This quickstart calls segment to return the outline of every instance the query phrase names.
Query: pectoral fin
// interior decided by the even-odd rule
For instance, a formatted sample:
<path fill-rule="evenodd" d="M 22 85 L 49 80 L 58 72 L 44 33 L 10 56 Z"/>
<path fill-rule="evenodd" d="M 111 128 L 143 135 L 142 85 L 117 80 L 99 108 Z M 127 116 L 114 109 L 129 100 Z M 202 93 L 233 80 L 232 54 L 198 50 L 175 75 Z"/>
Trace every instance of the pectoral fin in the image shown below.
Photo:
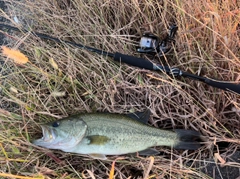
<path fill-rule="evenodd" d="M 88 136 L 86 137 L 89 141 L 88 145 L 103 145 L 109 141 L 111 139 L 106 136 L 98 135 L 91 135 L 93 136 Z"/>
<path fill-rule="evenodd" d="M 148 156 L 152 155 L 156 155 L 160 153 L 155 149 L 151 148 L 149 148 L 142 151 L 139 151 L 138 154 L 141 155 Z"/>
<path fill-rule="evenodd" d="M 107 160 L 107 157 L 105 155 L 101 154 L 90 154 L 88 155 L 95 159 L 106 160 Z"/>

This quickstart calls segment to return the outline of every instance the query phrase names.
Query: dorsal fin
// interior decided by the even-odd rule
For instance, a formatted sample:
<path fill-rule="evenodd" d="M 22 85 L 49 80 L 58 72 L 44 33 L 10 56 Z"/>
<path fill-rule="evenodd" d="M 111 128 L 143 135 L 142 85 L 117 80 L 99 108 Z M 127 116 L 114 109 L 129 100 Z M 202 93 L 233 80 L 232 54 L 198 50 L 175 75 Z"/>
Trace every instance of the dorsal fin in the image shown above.
<path fill-rule="evenodd" d="M 148 108 L 147 110 L 143 112 L 139 112 L 131 113 L 127 114 L 127 116 L 142 123 L 147 124 L 151 114 L 151 112 Z"/>

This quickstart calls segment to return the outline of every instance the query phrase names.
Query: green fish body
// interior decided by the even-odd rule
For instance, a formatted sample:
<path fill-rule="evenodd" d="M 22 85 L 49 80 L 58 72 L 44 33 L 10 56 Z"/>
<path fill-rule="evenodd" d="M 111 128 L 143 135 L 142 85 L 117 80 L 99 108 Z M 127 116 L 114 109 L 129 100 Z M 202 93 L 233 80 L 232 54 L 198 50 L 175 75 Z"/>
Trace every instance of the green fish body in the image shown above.
<path fill-rule="evenodd" d="M 119 155 L 143 151 L 154 146 L 167 146 L 179 149 L 196 149 L 200 147 L 199 143 L 194 141 L 194 139 L 200 136 L 198 132 L 189 130 L 180 130 L 172 131 L 162 130 L 145 124 L 138 121 L 142 121 L 148 119 L 149 115 L 145 113 L 139 117 L 135 116 L 134 118 L 127 115 L 106 113 L 95 113 L 91 114 L 81 114 L 62 119 L 42 126 L 43 132 L 43 138 L 34 141 L 34 144 L 47 148 L 54 149 L 59 149 L 63 151 L 82 154 L 87 154 L 97 158 L 106 159 L 105 155 Z"/>

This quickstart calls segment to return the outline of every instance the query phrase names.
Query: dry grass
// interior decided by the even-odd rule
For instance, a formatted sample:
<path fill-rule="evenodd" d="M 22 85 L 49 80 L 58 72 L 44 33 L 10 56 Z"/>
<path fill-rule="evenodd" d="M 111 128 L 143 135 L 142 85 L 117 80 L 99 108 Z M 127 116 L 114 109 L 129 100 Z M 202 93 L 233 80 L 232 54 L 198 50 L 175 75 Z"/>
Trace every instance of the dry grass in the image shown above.
<path fill-rule="evenodd" d="M 8 46 L 12 48 L 18 48 L 27 55 L 31 63 L 23 65 L 16 65 L 10 60 L 3 57 L 4 61 L 1 68 L 0 131 L 0 176 L 18 178 L 25 176 L 32 178 L 108 178 L 112 163 L 116 157 L 112 157 L 107 161 L 92 160 L 84 156 L 36 148 L 31 145 L 30 141 L 41 134 L 38 124 L 81 112 L 104 111 L 120 113 L 143 110 L 149 108 L 153 113 L 150 123 L 157 127 L 168 129 L 177 128 L 194 129 L 199 131 L 210 139 L 200 150 L 194 152 L 173 150 L 163 147 L 157 147 L 162 154 L 154 157 L 154 164 L 148 158 L 127 156 L 122 160 L 117 160 L 115 166 L 115 177 L 124 179 L 135 178 L 208 178 L 203 172 L 199 163 L 212 163 L 211 158 L 219 156 L 215 163 L 220 163 L 221 158 L 225 160 L 237 149 L 240 143 L 240 114 L 239 95 L 231 94 L 188 79 L 172 80 L 166 75 L 115 63 L 111 59 L 63 44 L 42 40 L 27 33 L 9 33 L 8 40 Z M 147 0 L 137 1 L 133 0 L 121 1 L 41 0 L 25 1 L 5 0 L 8 10 L 0 14 L 16 25 L 12 19 L 16 16 L 24 27 L 36 31 L 108 51 L 136 55 L 135 48 L 141 35 L 145 31 L 151 31 L 162 37 L 166 34 L 168 26 L 173 23 L 178 24 L 179 29 L 174 57 L 165 60 L 169 65 L 178 67 L 182 70 L 223 80 L 239 82 L 240 56 L 239 26 L 240 14 L 238 1 L 177 1 L 169 0 L 162 2 Z M 225 163 L 231 165 L 240 168 L 239 163 Z M 220 147 L 223 143 L 228 145 Z"/>

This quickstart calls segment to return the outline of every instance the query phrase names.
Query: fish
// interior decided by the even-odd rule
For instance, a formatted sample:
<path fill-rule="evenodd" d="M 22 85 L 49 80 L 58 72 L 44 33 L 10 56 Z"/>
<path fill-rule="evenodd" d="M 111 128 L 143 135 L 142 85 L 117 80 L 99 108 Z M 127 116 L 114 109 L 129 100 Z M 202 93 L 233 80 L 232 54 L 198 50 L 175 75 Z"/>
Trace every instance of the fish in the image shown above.
<path fill-rule="evenodd" d="M 151 148 L 157 146 L 167 146 L 175 149 L 192 150 L 196 150 L 200 147 L 201 135 L 199 132 L 192 130 L 178 129 L 172 130 L 174 131 L 156 128 L 147 124 L 150 116 L 150 110 L 146 110 L 148 111 L 129 114 L 103 113 L 84 113 L 71 116 L 55 121 L 42 125 L 40 125 L 42 129 L 43 137 L 33 141 L 33 144 L 42 147 L 50 149 L 56 149 L 71 153 L 84 154 L 88 155 L 95 159 L 107 160 L 107 155 L 119 155 L 130 154 L 138 152 L 141 155 L 155 155 L 159 153 L 156 149 Z"/>

